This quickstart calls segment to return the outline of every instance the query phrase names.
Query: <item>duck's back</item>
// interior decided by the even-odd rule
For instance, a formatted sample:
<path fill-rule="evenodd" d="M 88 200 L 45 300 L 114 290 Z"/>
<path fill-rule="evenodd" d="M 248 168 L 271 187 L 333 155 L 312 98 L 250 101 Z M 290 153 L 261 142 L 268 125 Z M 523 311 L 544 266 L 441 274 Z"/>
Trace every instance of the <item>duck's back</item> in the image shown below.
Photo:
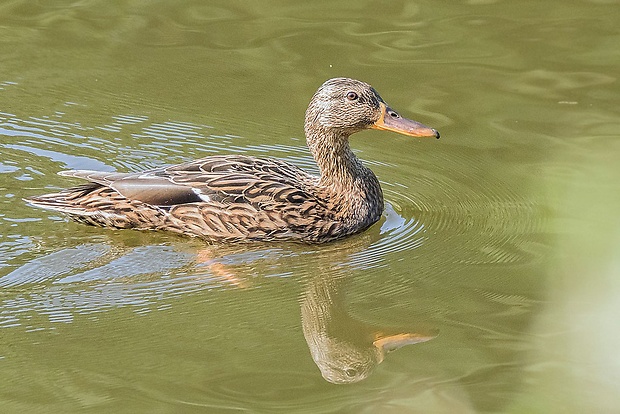
<path fill-rule="evenodd" d="M 67 171 L 60 174 L 89 180 L 88 184 L 59 192 L 32 198 L 27 201 L 38 206 L 63 212 L 76 221 L 103 227 L 166 230 L 202 238 L 212 242 L 225 241 L 290 240 L 309 242 L 322 242 L 339 238 L 351 233 L 350 224 L 343 221 L 330 201 L 321 197 L 321 189 L 317 187 L 318 179 L 299 168 L 280 160 L 237 156 L 214 156 L 179 165 L 138 173 L 109 173 L 89 171 Z"/>

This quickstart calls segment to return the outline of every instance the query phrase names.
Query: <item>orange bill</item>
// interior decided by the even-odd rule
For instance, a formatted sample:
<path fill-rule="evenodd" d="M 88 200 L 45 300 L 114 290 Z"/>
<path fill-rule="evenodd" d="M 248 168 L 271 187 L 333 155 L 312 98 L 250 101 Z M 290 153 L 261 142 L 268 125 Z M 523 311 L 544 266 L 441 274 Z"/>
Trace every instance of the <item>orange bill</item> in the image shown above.
<path fill-rule="evenodd" d="M 435 338 L 438 334 L 435 332 L 430 332 L 425 334 L 421 333 L 403 333 L 392 335 L 385 335 L 378 333 L 376 334 L 376 338 L 373 342 L 373 344 L 379 351 L 380 358 L 378 359 L 381 363 L 386 353 L 400 348 L 406 345 L 415 344 L 428 341 Z"/>
<path fill-rule="evenodd" d="M 375 123 L 371 125 L 371 128 L 396 132 L 401 134 L 416 137 L 432 137 L 439 138 L 440 136 L 438 131 L 422 124 L 418 122 L 401 117 L 398 113 L 386 105 L 385 103 L 381 102 L 381 116 Z"/>

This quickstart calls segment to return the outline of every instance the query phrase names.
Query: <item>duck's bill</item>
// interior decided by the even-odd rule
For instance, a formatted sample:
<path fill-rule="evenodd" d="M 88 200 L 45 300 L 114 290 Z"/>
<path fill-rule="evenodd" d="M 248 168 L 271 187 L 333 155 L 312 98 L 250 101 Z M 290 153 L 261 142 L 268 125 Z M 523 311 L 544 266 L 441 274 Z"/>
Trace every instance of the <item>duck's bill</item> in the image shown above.
<path fill-rule="evenodd" d="M 401 117 L 398 113 L 383 103 L 381 101 L 381 116 L 375 123 L 371 125 L 371 128 L 375 129 L 391 131 L 414 137 L 429 137 L 440 138 L 440 133 L 436 130 L 418 122 Z"/>
<path fill-rule="evenodd" d="M 434 334 L 406 333 L 400 333 L 402 334 L 388 335 L 379 335 L 377 339 L 373 341 L 373 345 L 379 350 L 381 362 L 385 354 L 386 353 L 400 348 L 406 345 L 415 344 L 428 341 L 435 338 L 438 335 Z"/>

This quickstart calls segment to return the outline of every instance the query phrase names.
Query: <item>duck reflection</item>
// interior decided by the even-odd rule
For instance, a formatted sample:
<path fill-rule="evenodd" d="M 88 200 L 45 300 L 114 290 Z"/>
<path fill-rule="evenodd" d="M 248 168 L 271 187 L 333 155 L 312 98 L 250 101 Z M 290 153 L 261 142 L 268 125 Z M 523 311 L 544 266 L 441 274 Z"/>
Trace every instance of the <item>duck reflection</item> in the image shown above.
<path fill-rule="evenodd" d="M 301 303 L 302 329 L 313 359 L 325 380 L 336 384 L 355 383 L 367 378 L 378 364 L 382 362 L 387 352 L 398 349 L 403 346 L 427 341 L 435 337 L 437 333 L 430 330 L 423 332 L 415 332 L 411 330 L 369 325 L 353 318 L 346 311 L 343 290 L 343 279 L 326 274 L 314 277 L 308 285 Z"/>
<path fill-rule="evenodd" d="M 18 288 L 31 283 L 50 285 L 30 298 L 22 300 L 20 304 L 32 309 L 44 309 L 47 314 L 71 315 L 75 311 L 93 312 L 107 307 L 152 303 L 166 296 L 165 292 L 177 292 L 216 288 L 225 286 L 240 289 L 248 288 L 255 283 L 244 265 L 256 270 L 260 263 L 276 263 L 285 269 L 300 257 L 291 250 L 258 248 L 254 249 L 200 247 L 196 249 L 184 243 L 167 242 L 151 245 L 143 243 L 141 239 L 134 242 L 125 238 L 121 240 L 112 239 L 107 242 L 85 244 L 63 248 L 32 260 L 0 277 L 0 287 Z M 318 275 L 307 279 L 301 301 L 301 327 L 312 357 L 325 380 L 337 384 L 353 383 L 366 379 L 389 352 L 406 345 L 428 341 L 436 336 L 434 331 L 373 325 L 354 318 L 347 311 L 345 293 L 351 271 L 350 256 L 370 244 L 368 236 L 320 250 L 310 259 L 318 270 Z M 74 287 L 75 283 L 90 283 L 91 287 L 76 293 Z M 183 276 L 171 279 L 165 275 L 178 273 Z M 152 289 L 144 289 L 145 282 L 151 282 Z M 12 313 L 9 305 L 7 315 Z M 22 311 L 14 309 L 16 315 Z"/>

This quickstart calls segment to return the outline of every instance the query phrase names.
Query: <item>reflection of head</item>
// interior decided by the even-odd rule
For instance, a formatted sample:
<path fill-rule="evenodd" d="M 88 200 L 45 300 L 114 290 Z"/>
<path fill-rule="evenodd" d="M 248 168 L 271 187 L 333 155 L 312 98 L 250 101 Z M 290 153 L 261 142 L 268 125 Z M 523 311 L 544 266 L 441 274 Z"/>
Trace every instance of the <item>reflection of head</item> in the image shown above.
<path fill-rule="evenodd" d="M 337 384 L 354 383 L 367 378 L 376 366 L 382 362 L 386 353 L 406 345 L 427 341 L 434 338 L 435 334 L 422 334 L 387 328 L 372 326 L 351 318 L 346 311 L 336 283 L 328 277 L 316 277 L 309 284 L 304 298 L 301 304 L 302 326 L 305 338 L 314 361 L 327 381 Z"/>
<path fill-rule="evenodd" d="M 332 383 L 339 384 L 352 383 L 360 381 L 368 377 L 376 365 L 382 361 L 383 357 L 379 349 L 371 345 L 370 347 L 340 340 L 337 338 L 332 338 L 322 335 L 312 335 L 316 332 L 308 333 L 304 332 L 314 361 L 320 370 L 323 377 L 328 381 Z"/>
<path fill-rule="evenodd" d="M 403 333 L 381 336 L 375 332 L 369 331 L 369 326 L 367 329 L 360 331 L 359 341 L 352 341 L 348 342 L 342 338 L 330 337 L 319 335 L 308 337 L 313 334 L 304 332 L 314 361 L 327 381 L 338 384 L 352 383 L 360 381 L 368 377 L 376 366 L 383 361 L 386 353 L 410 344 L 414 344 L 427 341 L 434 338 L 434 335 L 422 335 L 415 333 Z M 374 335 L 376 339 L 372 342 L 370 338 Z M 364 342 L 360 340 L 364 338 L 368 339 Z"/>

